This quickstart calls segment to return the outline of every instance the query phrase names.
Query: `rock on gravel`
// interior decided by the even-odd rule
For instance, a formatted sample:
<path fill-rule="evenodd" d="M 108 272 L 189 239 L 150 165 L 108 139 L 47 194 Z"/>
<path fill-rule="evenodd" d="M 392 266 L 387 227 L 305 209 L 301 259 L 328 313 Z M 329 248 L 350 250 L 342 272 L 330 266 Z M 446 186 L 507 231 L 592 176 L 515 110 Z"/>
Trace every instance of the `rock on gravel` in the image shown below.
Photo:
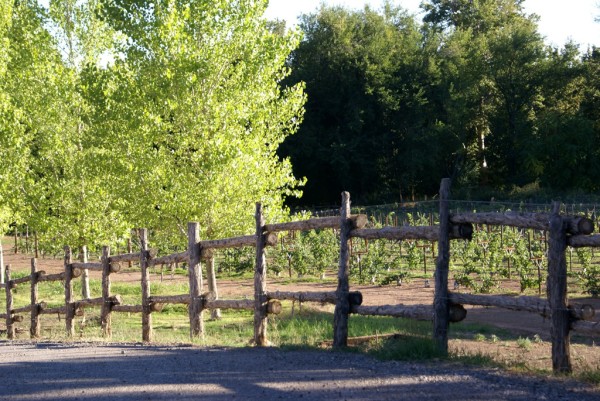
<path fill-rule="evenodd" d="M 600 393 L 589 386 L 574 381 L 514 375 L 493 369 L 469 368 L 457 364 L 437 363 L 382 362 L 363 355 L 343 352 L 321 351 L 285 351 L 275 348 L 205 348 L 193 346 L 151 346 L 138 344 L 58 343 L 29 343 L 0 341 L 0 399 L 8 401 L 27 400 L 250 400 L 445 400 L 564 400 L 583 401 L 600 400 Z"/>

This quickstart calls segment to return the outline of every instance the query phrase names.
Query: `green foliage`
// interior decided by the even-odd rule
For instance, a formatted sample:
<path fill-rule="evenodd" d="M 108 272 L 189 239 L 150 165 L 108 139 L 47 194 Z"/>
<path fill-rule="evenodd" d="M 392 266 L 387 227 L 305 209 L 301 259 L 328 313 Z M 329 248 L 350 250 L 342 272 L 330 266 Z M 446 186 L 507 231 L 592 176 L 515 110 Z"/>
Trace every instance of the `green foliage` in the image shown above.
<path fill-rule="evenodd" d="M 531 340 L 527 337 L 524 338 L 520 337 L 517 340 L 517 346 L 525 350 L 530 350 L 532 346 L 532 344 Z"/>
<path fill-rule="evenodd" d="M 268 219 L 281 218 L 283 197 L 298 195 L 296 188 L 302 183 L 293 177 L 289 161 L 279 159 L 275 152 L 284 138 L 295 131 L 301 119 L 304 99 L 301 84 L 282 91 L 278 84 L 289 73 L 284 63 L 290 51 L 297 45 L 299 36 L 292 32 L 283 36 L 271 33 L 262 17 L 266 2 L 242 1 L 209 3 L 193 1 L 178 3 L 164 1 L 151 6 L 145 3 L 113 2 L 105 11 L 106 22 L 128 36 L 123 48 L 125 59 L 116 60 L 107 84 L 113 91 L 108 99 L 112 118 L 127 114 L 127 120 L 120 119 L 104 133 L 109 143 L 120 142 L 128 157 L 120 154 L 106 160 L 119 168 L 119 188 L 128 188 L 121 195 L 130 218 L 138 225 L 160 228 L 159 235 L 172 242 L 184 233 L 186 221 L 200 221 L 202 237 L 209 238 L 246 234 L 254 225 L 251 217 L 256 200 L 263 202 Z M 141 204 L 135 201 L 140 193 L 145 193 L 146 201 Z M 139 13 L 140 20 L 128 18 L 131 13 Z"/>
<path fill-rule="evenodd" d="M 313 230 L 306 232 L 297 232 L 291 233 L 282 240 L 275 249 L 267 250 L 273 262 L 272 267 L 276 272 L 287 271 L 290 279 L 294 271 L 299 277 L 309 274 L 314 275 L 321 274 L 337 265 L 339 256 L 339 240 L 336 234 L 333 230 Z"/>
<path fill-rule="evenodd" d="M 387 273 L 398 266 L 400 261 L 400 257 L 387 240 L 377 240 L 368 242 L 368 252 L 363 255 L 356 257 L 351 260 L 351 275 L 357 277 L 360 284 L 368 281 L 374 284 L 386 279 Z M 406 276 L 401 272 L 395 276 L 397 278 Z"/>
<path fill-rule="evenodd" d="M 341 190 L 351 191 L 354 200 L 363 203 L 401 193 L 409 193 L 427 179 L 429 183 L 439 179 L 430 169 L 440 150 L 437 142 L 431 138 L 426 117 L 422 114 L 428 82 L 428 59 L 419 53 L 422 39 L 415 21 L 400 8 L 387 6 L 382 15 L 368 8 L 361 11 L 352 11 L 338 7 L 323 7 L 315 14 L 304 16 L 300 25 L 306 37 L 290 59 L 292 74 L 286 82 L 290 85 L 305 81 L 308 96 L 305 119 L 297 135 L 286 140 L 280 154 L 291 156 L 296 175 L 309 177 L 304 198 L 305 203 L 332 203 Z"/>
<path fill-rule="evenodd" d="M 576 248 L 576 255 L 582 269 L 577 273 L 577 277 L 585 292 L 595 297 L 597 297 L 600 293 L 600 267 L 596 264 L 592 264 L 592 251 L 588 248 Z"/>
<path fill-rule="evenodd" d="M 503 191 L 532 184 L 543 188 L 597 191 L 600 171 L 594 163 L 598 155 L 598 50 L 592 49 L 582 56 L 576 43 L 567 43 L 561 48 L 546 48 L 537 27 L 537 16 L 526 14 L 521 1 L 508 0 L 476 1 L 431 0 L 423 2 L 424 22 L 421 26 L 401 9 L 386 5 L 378 12 L 369 8 L 353 11 L 338 7 L 321 7 L 316 13 L 304 16 L 300 25 L 306 37 L 289 62 L 293 71 L 287 83 L 305 82 L 309 96 L 305 120 L 298 133 L 283 144 L 281 154 L 291 156 L 297 174 L 308 178 L 303 204 L 331 204 L 341 190 L 349 190 L 360 203 L 388 201 L 435 193 L 442 175 L 453 177 L 454 186 Z"/>
<path fill-rule="evenodd" d="M 143 1 L 51 0 L 47 11 L 33 0 L 14 3 L 1 2 L 0 39 L 0 158 L 0 230 L 13 220 L 37 231 L 42 245 L 97 246 L 122 242 L 131 227 L 153 228 L 153 241 L 162 248 L 177 245 L 185 236 L 187 221 L 200 221 L 203 239 L 245 234 L 253 228 L 254 202 L 262 202 L 269 220 L 285 218 L 284 198 L 298 196 L 302 181 L 293 177 L 289 160 L 279 158 L 275 152 L 284 139 L 295 132 L 302 119 L 304 98 L 302 84 L 282 89 L 280 83 L 289 73 L 285 60 L 300 41 L 296 32 L 274 33 L 262 16 L 267 1 L 203 2 L 195 0 L 176 2 L 169 0 L 151 4 Z"/>
<path fill-rule="evenodd" d="M 245 272 L 249 272 L 253 271 L 255 260 L 255 252 L 248 248 L 231 248 L 223 251 L 221 255 L 223 257 L 219 259 L 218 267 L 219 271 L 235 272 L 239 274 Z"/>

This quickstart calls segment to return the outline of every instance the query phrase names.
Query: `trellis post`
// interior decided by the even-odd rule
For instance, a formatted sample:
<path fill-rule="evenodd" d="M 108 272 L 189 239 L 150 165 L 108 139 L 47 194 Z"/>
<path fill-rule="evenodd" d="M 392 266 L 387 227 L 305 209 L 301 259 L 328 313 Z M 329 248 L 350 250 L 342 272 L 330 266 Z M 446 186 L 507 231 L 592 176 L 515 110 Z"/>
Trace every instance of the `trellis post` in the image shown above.
<path fill-rule="evenodd" d="M 214 255 L 211 254 L 205 261 L 206 265 L 206 272 L 208 284 L 208 291 L 214 295 L 215 300 L 219 299 L 216 279 L 215 266 L 215 260 Z M 221 319 L 221 310 L 217 308 L 211 310 L 211 319 L 216 320 Z"/>
<path fill-rule="evenodd" d="M 548 270 L 547 291 L 548 301 L 551 311 L 552 364 L 554 373 L 572 373 L 572 368 L 570 357 L 570 320 L 567 305 L 567 268 L 566 259 L 567 239 L 564 221 L 560 214 L 560 202 L 554 202 L 550 219 L 549 241 L 548 248 Z"/>
<path fill-rule="evenodd" d="M 449 229 L 450 227 L 448 202 L 450 189 L 450 178 L 444 178 L 441 182 L 439 212 L 440 225 L 438 245 L 438 255 L 436 265 L 435 281 L 434 304 L 434 318 L 433 337 L 437 347 L 440 352 L 445 355 L 448 353 L 449 304 L 448 296 L 449 252 Z"/>
<path fill-rule="evenodd" d="M 336 291 L 336 304 L 334 314 L 334 332 L 333 347 L 347 347 L 349 312 L 350 314 L 349 289 L 350 261 L 349 250 L 349 243 L 351 226 L 348 219 L 350 215 L 350 194 L 347 192 L 342 192 L 342 203 L 340 211 L 340 254 L 338 276 L 338 283 Z"/>

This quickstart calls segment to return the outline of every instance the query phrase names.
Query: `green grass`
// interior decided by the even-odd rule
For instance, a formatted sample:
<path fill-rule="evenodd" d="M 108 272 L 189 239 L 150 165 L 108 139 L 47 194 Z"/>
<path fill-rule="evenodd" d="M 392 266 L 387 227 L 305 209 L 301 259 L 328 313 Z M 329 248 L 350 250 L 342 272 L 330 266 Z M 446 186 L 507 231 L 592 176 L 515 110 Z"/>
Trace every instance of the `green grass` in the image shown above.
<path fill-rule="evenodd" d="M 598 367 L 594 369 L 590 369 L 582 372 L 577 373 L 575 376 L 576 379 L 592 384 L 596 386 L 600 386 L 600 367 Z"/>

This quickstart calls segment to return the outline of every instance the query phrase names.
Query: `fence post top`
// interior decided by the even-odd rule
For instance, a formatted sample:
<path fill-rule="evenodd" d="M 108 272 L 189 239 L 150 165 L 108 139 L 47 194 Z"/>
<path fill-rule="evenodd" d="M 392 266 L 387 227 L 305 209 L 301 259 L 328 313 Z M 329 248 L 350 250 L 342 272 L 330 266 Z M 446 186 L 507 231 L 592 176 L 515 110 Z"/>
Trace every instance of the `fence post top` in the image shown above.
<path fill-rule="evenodd" d="M 561 204 L 561 202 L 559 201 L 553 201 L 552 204 L 552 214 L 556 214 L 554 215 L 560 214 Z"/>

